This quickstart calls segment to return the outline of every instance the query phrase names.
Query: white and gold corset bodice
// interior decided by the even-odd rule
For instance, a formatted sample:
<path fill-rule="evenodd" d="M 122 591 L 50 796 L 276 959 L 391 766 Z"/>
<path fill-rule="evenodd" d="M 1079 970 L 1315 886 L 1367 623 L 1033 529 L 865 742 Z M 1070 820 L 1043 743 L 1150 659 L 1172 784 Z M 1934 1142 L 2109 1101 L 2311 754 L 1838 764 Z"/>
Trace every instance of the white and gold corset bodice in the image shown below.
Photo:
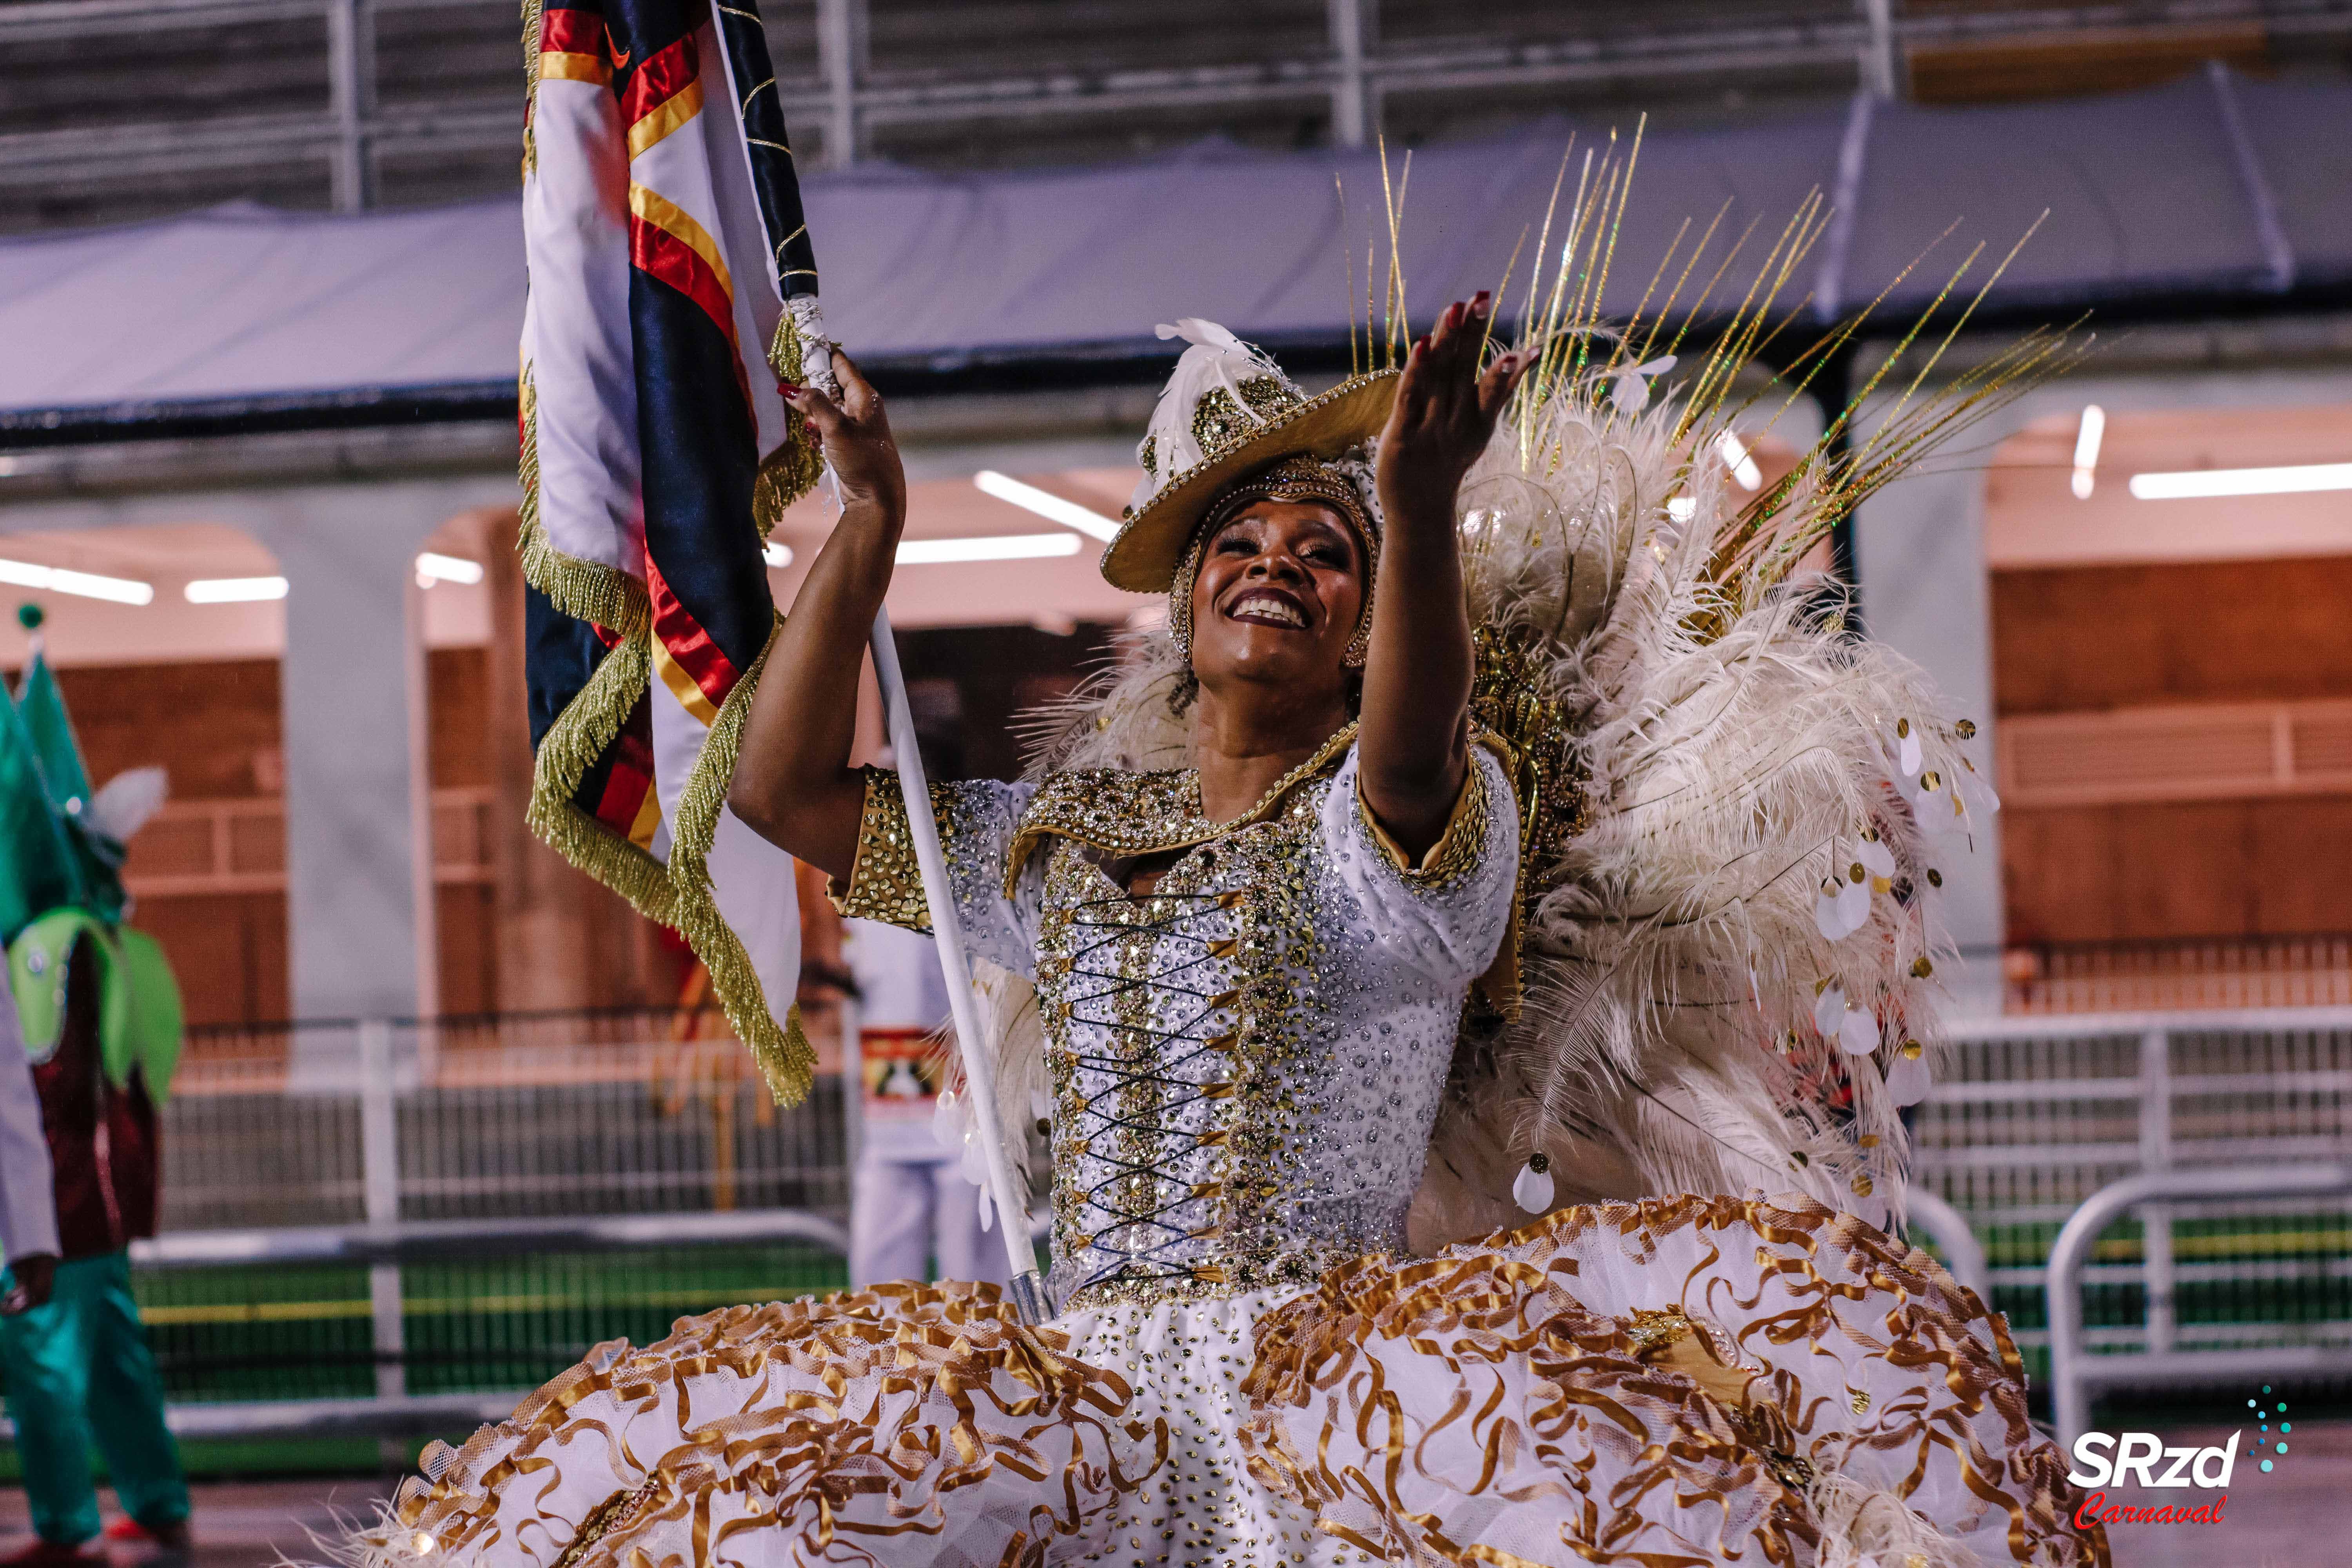
<path fill-rule="evenodd" d="M 1410 865 L 1361 805 L 1350 729 L 1231 824 L 1206 822 L 1193 773 L 1090 770 L 1052 774 L 1040 784 L 966 783 L 936 786 L 933 802 L 969 950 L 1035 983 L 1053 1091 L 1054 1220 L 1050 1289 L 1064 1310 L 1304 1284 L 1341 1257 L 1402 1248 L 1404 1216 L 1420 1179 L 1466 994 L 1504 942 L 1517 878 L 1517 819 L 1501 768 L 1477 748 L 1462 797 L 1438 846 Z M 845 913 L 926 925 L 894 776 L 874 775 Z M 1148 893 L 1129 892 L 1105 862 L 1177 854 Z"/>

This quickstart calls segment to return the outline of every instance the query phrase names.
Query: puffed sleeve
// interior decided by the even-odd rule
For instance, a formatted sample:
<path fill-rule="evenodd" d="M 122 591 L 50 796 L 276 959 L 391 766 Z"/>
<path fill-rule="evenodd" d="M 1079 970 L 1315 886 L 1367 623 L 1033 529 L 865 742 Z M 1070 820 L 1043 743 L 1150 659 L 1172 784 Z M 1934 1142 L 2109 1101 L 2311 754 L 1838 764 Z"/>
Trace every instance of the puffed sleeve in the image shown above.
<path fill-rule="evenodd" d="M 1043 899 L 1042 857 L 1032 859 L 1008 897 L 1004 879 L 1005 859 L 1014 829 L 1036 786 L 980 780 L 931 784 L 932 806 L 967 952 L 1029 978 L 1034 976 L 1035 941 Z M 832 899 L 841 913 L 928 933 L 931 927 L 898 775 L 888 769 L 866 768 L 865 803 L 855 861 L 847 887 L 833 884 Z"/>
<path fill-rule="evenodd" d="M 1448 984 L 1465 984 L 1488 971 L 1507 932 L 1517 879 L 1518 850 L 1517 814 L 1507 779 L 1497 760 L 1482 746 L 1473 746 L 1461 795 L 1438 842 L 1416 861 L 1406 855 L 1381 827 L 1361 798 L 1358 753 L 1351 748 L 1322 805 L 1320 828 L 1327 852 L 1340 879 L 1365 910 L 1370 936 L 1400 962 Z"/>

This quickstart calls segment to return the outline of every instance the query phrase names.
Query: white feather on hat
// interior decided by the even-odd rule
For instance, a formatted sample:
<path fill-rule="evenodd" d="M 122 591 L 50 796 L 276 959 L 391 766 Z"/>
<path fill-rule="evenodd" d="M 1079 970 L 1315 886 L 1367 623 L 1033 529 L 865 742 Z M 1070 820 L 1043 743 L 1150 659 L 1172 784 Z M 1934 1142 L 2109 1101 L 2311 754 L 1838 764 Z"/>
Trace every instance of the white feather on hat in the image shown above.
<path fill-rule="evenodd" d="M 1181 337 L 1191 345 L 1183 352 L 1158 401 L 1137 453 L 1144 473 L 1129 504 L 1139 511 L 1168 480 L 1198 466 L 1207 456 L 1193 430 L 1194 415 L 1202 398 L 1214 390 L 1223 389 L 1244 416 L 1260 425 L 1266 423 L 1242 391 L 1242 383 L 1261 376 L 1273 376 L 1291 394 L 1293 402 L 1304 401 L 1304 395 L 1268 356 L 1220 324 L 1200 318 L 1182 318 L 1173 324 L 1160 323 L 1154 329 L 1161 341 Z"/>

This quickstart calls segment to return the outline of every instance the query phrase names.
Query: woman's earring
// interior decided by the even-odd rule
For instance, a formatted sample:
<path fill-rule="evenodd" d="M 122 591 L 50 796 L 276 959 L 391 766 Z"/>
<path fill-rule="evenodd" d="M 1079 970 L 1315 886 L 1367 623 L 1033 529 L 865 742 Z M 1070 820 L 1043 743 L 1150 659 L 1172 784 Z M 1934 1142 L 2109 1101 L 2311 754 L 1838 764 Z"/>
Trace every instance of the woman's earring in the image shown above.
<path fill-rule="evenodd" d="M 1197 541 L 1181 562 L 1171 585 L 1168 621 L 1170 634 L 1178 660 L 1187 666 L 1186 676 L 1191 679 L 1190 664 L 1192 639 L 1192 595 L 1199 566 L 1201 545 Z M 1197 691 L 1197 680 L 1192 689 Z"/>
<path fill-rule="evenodd" d="M 1166 701 L 1167 710 L 1173 718 L 1182 718 L 1189 710 L 1199 692 L 1199 683 L 1196 674 L 1188 667 L 1181 669 L 1172 682 Z"/>

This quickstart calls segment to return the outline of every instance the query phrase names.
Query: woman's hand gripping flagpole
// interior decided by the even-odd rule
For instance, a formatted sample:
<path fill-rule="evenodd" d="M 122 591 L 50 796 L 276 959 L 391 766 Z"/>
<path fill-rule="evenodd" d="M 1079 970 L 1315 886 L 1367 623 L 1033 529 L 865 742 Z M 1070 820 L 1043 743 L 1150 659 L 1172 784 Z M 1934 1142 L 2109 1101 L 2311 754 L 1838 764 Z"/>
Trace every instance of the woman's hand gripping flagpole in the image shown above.
<path fill-rule="evenodd" d="M 876 611 L 870 645 L 909 828 L 963 1066 L 975 1137 L 980 1140 L 988 1184 L 1009 1266 L 1010 1294 L 1024 1321 L 1034 1325 L 1050 1316 L 1028 1224 L 1027 1196 L 1008 1156 L 995 1090 L 995 1055 L 983 1024 L 963 942 L 887 608 Z"/>
<path fill-rule="evenodd" d="M 1025 1321 L 1038 1323 L 1050 1315 L 1028 1227 L 1026 1193 L 1009 1158 L 995 1093 L 993 1053 L 975 993 L 885 602 L 907 508 L 904 472 L 882 400 L 851 359 L 813 336 L 804 347 L 806 384 L 783 388 L 786 403 L 816 428 L 841 513 L 777 634 L 748 718 L 729 802 L 737 816 L 765 837 L 846 883 L 853 876 L 865 796 L 864 774 L 851 766 L 856 710 L 841 694 L 856 689 L 866 654 L 872 655 L 935 942 L 946 984 L 987 1182 L 1010 1266 L 1012 1298 Z"/>

